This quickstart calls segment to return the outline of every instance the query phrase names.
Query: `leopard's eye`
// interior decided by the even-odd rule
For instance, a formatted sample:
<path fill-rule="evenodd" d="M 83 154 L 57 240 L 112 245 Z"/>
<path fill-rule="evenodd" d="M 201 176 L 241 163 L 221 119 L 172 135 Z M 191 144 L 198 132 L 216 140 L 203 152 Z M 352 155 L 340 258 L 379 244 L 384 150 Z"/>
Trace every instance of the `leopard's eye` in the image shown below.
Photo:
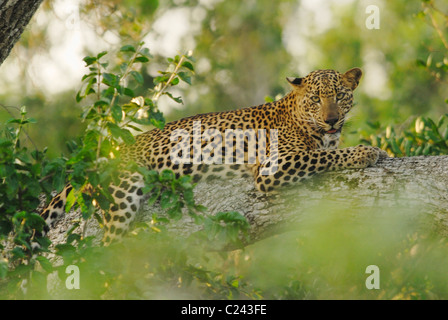
<path fill-rule="evenodd" d="M 318 103 L 320 102 L 320 98 L 317 96 L 312 96 L 311 99 L 313 102 Z"/>
<path fill-rule="evenodd" d="M 336 95 L 337 100 L 339 100 L 344 99 L 342 98 L 346 95 L 345 94 L 344 92 L 341 92 Z"/>

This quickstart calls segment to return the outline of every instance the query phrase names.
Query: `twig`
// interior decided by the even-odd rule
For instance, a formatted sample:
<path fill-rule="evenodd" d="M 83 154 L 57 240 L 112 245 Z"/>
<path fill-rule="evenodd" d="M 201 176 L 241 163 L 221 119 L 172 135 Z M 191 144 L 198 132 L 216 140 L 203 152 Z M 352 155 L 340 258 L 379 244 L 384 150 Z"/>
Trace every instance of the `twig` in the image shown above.
<path fill-rule="evenodd" d="M 440 11 L 436 9 L 432 3 L 430 5 L 424 4 L 423 5 L 426 10 L 427 8 L 427 14 L 429 15 L 432 24 L 439 36 L 445 48 L 448 50 L 448 43 L 444 36 L 442 31 L 439 26 L 430 9 L 430 6 L 433 10 L 441 12 Z"/>
<path fill-rule="evenodd" d="M 183 54 L 179 61 L 167 82 L 165 84 L 159 91 L 157 91 L 153 97 L 153 101 L 156 102 L 157 102 L 160 97 L 174 79 L 177 73 L 185 59 L 185 57 Z"/>

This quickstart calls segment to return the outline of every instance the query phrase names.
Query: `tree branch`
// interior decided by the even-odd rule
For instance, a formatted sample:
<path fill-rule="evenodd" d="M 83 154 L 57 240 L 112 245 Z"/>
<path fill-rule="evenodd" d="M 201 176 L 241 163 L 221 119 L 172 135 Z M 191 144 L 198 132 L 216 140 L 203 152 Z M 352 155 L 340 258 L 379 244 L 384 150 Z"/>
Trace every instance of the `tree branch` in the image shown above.
<path fill-rule="evenodd" d="M 195 198 L 197 202 L 207 207 L 212 214 L 225 211 L 238 211 L 246 217 L 251 224 L 250 237 L 252 243 L 275 234 L 287 231 L 289 227 L 301 222 L 307 212 L 317 212 L 323 200 L 336 206 L 347 206 L 354 207 L 362 220 L 362 214 L 369 214 L 375 207 L 377 212 L 383 208 L 385 213 L 397 209 L 418 207 L 422 213 L 432 215 L 439 229 L 448 235 L 448 156 L 421 156 L 417 157 L 391 158 L 382 160 L 374 167 L 356 170 L 346 170 L 324 173 L 294 187 L 278 190 L 275 194 L 267 195 L 256 190 L 251 179 L 237 179 L 200 182 L 195 189 Z M 169 225 L 172 231 L 185 236 L 199 230 L 200 226 L 196 225 L 186 213 L 183 219 Z M 152 218 L 152 214 L 163 212 L 158 205 L 150 207 L 145 205 L 139 220 L 149 222 Z M 86 230 L 86 235 L 96 234 L 101 239 L 101 230 L 97 225 L 96 221 L 92 221 Z M 69 215 L 53 234 L 61 237 L 61 231 L 69 228 L 63 224 L 71 222 L 75 217 Z"/>
<path fill-rule="evenodd" d="M 306 212 L 318 208 L 323 200 L 329 201 L 336 206 L 350 204 L 357 207 L 357 212 L 368 212 L 373 208 L 384 208 L 385 212 L 398 208 L 409 208 L 417 206 L 429 214 L 434 215 L 440 228 L 440 221 L 444 228 L 448 226 L 448 156 L 422 156 L 418 157 L 396 158 L 384 159 L 374 167 L 356 170 L 345 170 L 325 173 L 306 182 L 288 189 L 278 190 L 276 194 L 268 195 L 262 194 L 256 190 L 251 180 L 241 179 L 234 179 L 229 181 L 203 182 L 198 185 L 195 190 L 196 201 L 207 207 L 212 214 L 222 211 L 238 211 L 246 217 L 251 224 L 251 242 L 257 241 L 277 233 L 283 232 L 296 222 L 300 222 Z M 186 218 L 172 227 L 177 232 L 187 234 L 198 229 L 190 219 Z M 157 208 L 153 208 L 144 209 L 147 219 Z"/>

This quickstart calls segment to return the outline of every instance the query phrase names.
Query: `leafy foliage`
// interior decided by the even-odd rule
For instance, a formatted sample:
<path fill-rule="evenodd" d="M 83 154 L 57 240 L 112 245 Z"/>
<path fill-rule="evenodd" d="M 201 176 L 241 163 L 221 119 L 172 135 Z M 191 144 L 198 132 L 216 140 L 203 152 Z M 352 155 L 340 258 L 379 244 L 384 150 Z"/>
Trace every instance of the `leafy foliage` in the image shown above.
<path fill-rule="evenodd" d="M 26 107 L 20 109 L 20 118 L 9 119 L 7 126 L 3 128 L 0 137 L 0 178 L 1 182 L 0 187 L 0 248 L 2 252 L 5 248 L 4 240 L 13 232 L 9 240 L 14 246 L 9 252 L 9 264 L 16 267 L 10 272 L 7 260 L 0 261 L 0 275 L 3 279 L 8 275 L 14 276 L 17 281 L 23 278 L 24 274 L 31 272 L 38 261 L 42 264 L 48 263 L 45 257 L 41 257 L 37 260 L 32 257 L 33 251 L 37 254 L 41 254 L 47 251 L 50 243 L 48 239 L 35 235 L 35 231 L 41 232 L 45 223 L 43 219 L 33 211 L 39 204 L 38 196 L 43 190 L 44 181 L 41 181 L 42 174 L 52 165 L 45 158 L 45 153 L 35 150 L 30 152 L 26 148 L 21 146 L 20 138 L 24 131 L 25 126 L 36 121 L 31 118 L 27 118 Z M 31 238 L 41 246 L 33 250 Z M 38 278 L 40 273 L 35 274 Z"/>
<path fill-rule="evenodd" d="M 369 126 L 376 132 L 369 135 L 366 131 L 360 131 L 361 137 L 360 142 L 379 147 L 387 151 L 392 155 L 397 157 L 406 156 L 433 155 L 439 155 L 448 154 L 448 114 L 440 117 L 437 122 L 428 117 L 419 117 L 414 120 L 405 128 L 396 126 L 396 128 L 389 126 L 385 128 L 378 122 L 374 123 L 368 122 Z"/>
<path fill-rule="evenodd" d="M 412 117 L 402 125 L 396 126 L 382 126 L 380 121 L 373 122 L 366 121 L 371 130 L 359 130 L 361 142 L 376 146 L 388 151 L 392 155 L 400 157 L 402 156 L 437 155 L 448 154 L 448 114 L 444 114 L 437 120 L 427 116 Z M 429 23 L 438 41 L 435 45 L 441 49 L 435 50 L 431 47 L 427 48 L 426 59 L 417 58 L 415 61 L 417 66 L 424 70 L 434 78 L 436 82 L 441 83 L 445 82 L 448 75 L 448 41 L 444 30 L 448 22 L 448 15 L 444 14 L 439 7 L 437 2 L 432 0 L 426 0 L 421 3 L 423 9 L 416 14 L 416 17 Z M 446 105 L 439 109 L 443 110 L 446 109 Z M 448 105 L 448 97 L 444 100 Z"/>
<path fill-rule="evenodd" d="M 428 54 L 426 60 L 418 58 L 416 61 L 417 65 L 430 73 L 437 81 L 444 82 L 446 79 L 448 72 L 448 39 L 446 36 L 446 28 L 448 21 L 448 15 L 443 12 L 440 4 L 433 0 L 424 0 L 422 3 L 422 10 L 418 12 L 417 17 L 428 22 L 437 36 L 441 50 L 433 50 L 432 48 L 428 48 L 429 53 Z"/>
<path fill-rule="evenodd" d="M 97 298 L 104 294 L 122 296 L 121 290 L 114 291 L 115 287 L 122 287 L 123 273 L 130 266 L 125 264 L 113 267 L 110 259 L 123 254 L 123 245 L 107 248 L 95 246 L 92 237 L 85 237 L 75 232 L 81 222 L 76 222 L 67 233 L 67 242 L 54 245 L 55 254 L 61 258 L 64 264 L 56 266 L 46 255 L 52 243 L 41 234 L 45 221 L 35 212 L 40 203 L 39 194 L 53 190 L 60 191 L 68 181 L 75 187 L 67 197 L 67 212 L 73 207 L 79 209 L 85 221 L 93 216 L 101 222 L 102 218 L 97 212 L 95 204 L 107 211 L 113 200 L 106 187 L 117 179 L 120 160 L 119 148 L 122 143 L 131 144 L 135 142 L 133 132 L 141 132 L 140 125 L 150 125 L 163 129 L 166 120 L 156 106 L 160 97 L 164 94 L 181 104 L 181 99 L 172 95 L 168 90 L 182 81 L 190 85 L 194 69 L 191 55 L 180 55 L 167 59 L 168 68 L 153 80 L 155 85 L 145 96 L 136 96 L 134 91 L 144 84 L 140 69 L 153 58 L 142 42 L 138 46 L 126 45 L 117 52 L 119 63 L 117 67 L 111 65 L 105 59 L 107 52 L 85 57 L 84 61 L 89 71 L 82 79 L 82 86 L 76 97 L 77 102 L 87 101 L 80 118 L 87 124 L 85 134 L 78 139 L 68 143 L 71 156 L 49 159 L 44 152 L 30 151 L 21 145 L 25 126 L 37 122 L 27 116 L 26 109 L 22 108 L 21 117 L 8 120 L 0 136 L 1 154 L 0 164 L 1 194 L 0 237 L 4 259 L 0 263 L 0 286 L 8 289 L 2 291 L 1 298 L 19 297 L 25 292 L 31 296 L 36 294 L 46 296 L 46 276 L 53 271 L 58 271 L 60 278 L 66 277 L 65 268 L 69 265 L 77 265 L 86 277 L 84 297 Z M 165 216 L 154 215 L 151 223 L 139 225 L 134 233 L 135 239 L 130 241 L 130 256 L 150 243 L 155 252 L 145 257 L 152 268 L 141 268 L 140 277 L 145 278 L 151 273 L 151 283 L 161 281 L 176 282 L 182 274 L 187 288 L 194 282 L 198 288 L 202 287 L 220 297 L 234 297 L 239 295 L 238 279 L 234 277 L 224 279 L 222 274 L 207 271 L 190 263 L 187 254 L 192 246 L 216 248 L 227 245 L 241 246 L 241 236 L 247 235 L 249 224 L 239 213 L 233 212 L 211 216 L 206 213 L 206 208 L 194 202 L 192 177 L 186 176 L 177 177 L 170 171 L 158 172 L 139 167 L 131 163 L 124 169 L 141 173 L 145 180 L 145 191 L 151 194 L 149 201 L 151 205 L 158 201 L 162 210 L 166 212 Z M 173 235 L 167 236 L 166 225 L 181 218 L 185 209 L 196 223 L 204 226 L 203 230 L 193 235 L 190 240 Z M 132 288 L 128 288 L 123 295 L 138 295 Z M 163 252 L 158 253 L 158 248 L 164 248 Z M 91 192 L 81 192 L 87 188 Z M 157 264 L 157 259 L 164 263 Z"/>

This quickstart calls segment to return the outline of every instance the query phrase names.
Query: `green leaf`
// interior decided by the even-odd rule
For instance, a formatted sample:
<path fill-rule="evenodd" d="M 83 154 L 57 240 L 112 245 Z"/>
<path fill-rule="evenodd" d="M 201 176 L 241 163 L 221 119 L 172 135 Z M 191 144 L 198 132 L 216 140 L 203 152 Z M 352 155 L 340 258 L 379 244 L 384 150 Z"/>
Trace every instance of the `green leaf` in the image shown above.
<path fill-rule="evenodd" d="M 120 77 L 114 74 L 110 73 L 103 73 L 103 78 L 102 82 L 107 85 L 111 87 L 117 88 L 119 84 L 120 78 Z"/>
<path fill-rule="evenodd" d="M 10 124 L 14 123 L 18 124 L 21 124 L 22 122 L 22 120 L 21 119 L 13 118 L 15 119 L 10 119 L 5 123 Z"/>
<path fill-rule="evenodd" d="M 130 73 L 137 82 L 138 83 L 141 85 L 143 85 L 144 81 L 143 77 L 141 73 L 136 71 L 131 71 Z"/>
<path fill-rule="evenodd" d="M 187 205 L 192 206 L 194 205 L 194 194 L 192 189 L 188 189 L 183 192 L 184 200 L 185 201 Z"/>
<path fill-rule="evenodd" d="M 421 155 L 422 153 L 423 148 L 422 146 L 418 146 L 414 153 L 415 156 Z"/>
<path fill-rule="evenodd" d="M 82 81 L 86 80 L 87 79 L 92 77 L 96 77 L 97 73 L 98 72 L 92 72 L 88 74 L 87 74 L 82 77 Z"/>
<path fill-rule="evenodd" d="M 140 57 L 136 57 L 135 61 L 138 62 L 145 63 L 149 61 L 149 58 L 145 56 L 138 56 Z"/>
<path fill-rule="evenodd" d="M 80 225 L 79 221 L 67 231 L 68 236 L 66 242 L 68 244 L 70 244 L 75 241 L 80 241 L 81 239 L 81 235 L 77 234 L 78 233 L 73 233 Z"/>
<path fill-rule="evenodd" d="M 274 98 L 270 96 L 265 96 L 264 100 L 267 104 L 268 103 L 274 102 Z"/>
<path fill-rule="evenodd" d="M 19 188 L 19 180 L 16 172 L 11 167 L 10 172 L 11 172 L 6 178 L 6 187 L 8 198 L 12 199 L 17 192 Z"/>
<path fill-rule="evenodd" d="M 421 59 L 417 59 L 416 61 L 416 65 L 421 67 L 425 67 L 426 69 L 426 62 Z"/>
<path fill-rule="evenodd" d="M 131 45 L 124 45 L 126 46 L 122 46 L 120 49 L 121 52 L 131 52 L 135 53 L 136 51 L 135 47 Z"/>
<path fill-rule="evenodd" d="M 439 119 L 438 124 L 437 122 L 437 127 L 440 128 L 442 127 L 444 123 L 446 118 L 444 117 L 446 116 L 441 116 Z"/>
<path fill-rule="evenodd" d="M 182 80 L 190 85 L 192 84 L 191 82 L 191 78 L 189 74 L 186 72 L 179 72 L 178 75 L 180 78 Z"/>
<path fill-rule="evenodd" d="M 79 91 L 78 91 L 76 95 L 76 99 L 75 97 L 77 103 L 78 103 L 85 97 L 81 96 L 81 95 Z"/>
<path fill-rule="evenodd" d="M 100 181 L 99 175 L 97 171 L 90 171 L 92 172 L 88 172 L 88 180 L 91 186 L 95 188 L 99 185 Z"/>
<path fill-rule="evenodd" d="M 38 256 L 36 259 L 40 264 L 45 271 L 49 273 L 53 271 L 54 269 L 52 264 L 47 258 L 42 256 Z"/>
<path fill-rule="evenodd" d="M 121 129 L 118 125 L 111 123 L 107 123 L 107 127 L 114 138 L 118 138 L 117 139 L 121 137 Z"/>
<path fill-rule="evenodd" d="M 156 85 L 160 83 L 164 83 L 167 82 L 170 77 L 170 75 L 164 75 L 162 76 L 158 76 L 153 79 L 154 86 L 155 85 Z"/>
<path fill-rule="evenodd" d="M 100 189 L 100 195 L 94 198 L 97 200 L 99 207 L 103 210 L 109 210 L 110 207 L 113 202 L 114 204 L 114 200 L 113 198 L 109 193 L 104 190 Z"/>
<path fill-rule="evenodd" d="M 41 251 L 46 251 L 52 243 L 51 240 L 46 237 L 36 237 L 35 240 L 41 247 Z"/>
<path fill-rule="evenodd" d="M 62 190 L 64 188 L 65 184 L 65 179 L 66 175 L 65 173 L 65 169 L 58 169 L 54 175 L 53 184 L 54 189 L 58 191 L 58 192 Z"/>
<path fill-rule="evenodd" d="M 405 145 L 405 156 L 411 156 L 411 154 L 412 142 L 410 140 L 406 140 Z"/>
<path fill-rule="evenodd" d="M 113 105 L 111 109 L 112 116 L 116 122 L 120 122 L 121 121 L 123 116 L 122 109 L 119 105 Z"/>
<path fill-rule="evenodd" d="M 161 190 L 159 189 L 161 188 L 156 188 L 156 190 L 154 190 L 154 191 L 151 195 L 147 202 L 149 206 L 155 205 L 154 204 L 158 199 L 160 195 Z"/>
<path fill-rule="evenodd" d="M 134 97 L 135 95 L 134 91 L 132 89 L 125 87 L 123 91 L 123 94 L 129 97 Z"/>
<path fill-rule="evenodd" d="M 164 170 L 160 173 L 159 177 L 159 181 L 164 182 L 171 181 L 175 179 L 175 176 L 173 171 L 169 170 Z"/>
<path fill-rule="evenodd" d="M 138 132 L 141 132 L 144 131 L 140 128 L 136 126 L 129 124 L 127 124 L 126 127 L 130 128 Z"/>
<path fill-rule="evenodd" d="M 11 251 L 14 256 L 18 258 L 25 258 L 26 255 L 24 251 L 21 247 L 16 247 Z"/>
<path fill-rule="evenodd" d="M 26 217 L 26 225 L 30 227 L 37 230 L 41 230 L 44 225 L 45 225 L 45 221 L 39 214 L 35 213 L 28 213 Z"/>
<path fill-rule="evenodd" d="M 171 219 L 178 220 L 183 217 L 182 216 L 181 203 L 177 203 L 177 205 L 176 205 L 167 211 L 167 213 Z"/>
<path fill-rule="evenodd" d="M 86 66 L 87 66 L 91 65 L 97 61 L 97 58 L 95 57 L 87 56 L 83 58 L 83 60 L 86 64 Z"/>
<path fill-rule="evenodd" d="M 429 154 L 431 150 L 431 145 L 427 144 L 429 145 L 426 145 L 422 152 L 425 156 Z"/>
<path fill-rule="evenodd" d="M 141 55 L 149 58 L 153 58 L 153 57 L 150 53 L 149 49 L 145 47 L 146 48 L 142 48 L 139 52 Z"/>
<path fill-rule="evenodd" d="M 169 92 L 164 92 L 165 96 L 166 95 L 176 102 L 180 104 L 183 104 L 183 101 L 181 97 L 175 97 Z"/>
<path fill-rule="evenodd" d="M 105 100 L 102 99 L 97 101 L 94 104 L 94 106 L 95 108 L 99 108 L 103 110 L 103 111 L 107 109 L 109 105 L 109 102 Z M 106 108 L 103 108 L 104 107 Z"/>
<path fill-rule="evenodd" d="M 191 62 L 187 61 L 185 61 L 182 63 L 182 67 L 184 67 L 188 69 L 193 72 L 194 72 L 194 68 Z"/>
<path fill-rule="evenodd" d="M 176 193 L 170 190 L 166 190 L 161 194 L 160 199 L 160 204 L 162 209 L 167 209 L 172 207 L 175 206 L 178 200 L 179 195 Z"/>
<path fill-rule="evenodd" d="M 390 142 L 392 150 L 394 153 L 395 154 L 399 156 L 400 154 L 401 156 L 401 151 L 398 145 L 396 140 L 392 138 L 391 137 Z"/>
<path fill-rule="evenodd" d="M 120 127 L 115 124 L 111 123 L 107 123 L 107 126 L 110 132 L 114 138 L 122 138 L 125 143 L 128 144 L 133 144 L 135 141 L 135 139 L 129 130 L 120 128 Z"/>
<path fill-rule="evenodd" d="M 34 123 L 38 122 L 34 119 L 32 118 L 28 118 L 26 119 L 11 119 L 6 122 L 9 123 L 17 123 L 22 125 L 30 123 Z"/>
<path fill-rule="evenodd" d="M 58 254 L 59 254 L 67 252 L 75 252 L 76 250 L 76 249 L 73 245 L 69 244 L 58 244 L 55 246 L 55 250 L 56 248 Z"/>
<path fill-rule="evenodd" d="M 107 90 L 102 91 L 102 94 L 103 98 L 110 99 L 111 101 L 115 93 L 115 91 L 114 87 L 111 86 L 106 89 Z"/>
<path fill-rule="evenodd" d="M 95 77 L 93 77 L 88 80 L 90 81 L 88 81 L 84 91 L 84 97 L 90 94 L 95 93 L 95 91 L 93 87 L 93 85 L 97 83 L 97 78 Z"/>
<path fill-rule="evenodd" d="M 135 143 L 135 138 L 129 130 L 125 129 L 121 129 L 121 137 L 126 144 L 130 145 Z"/>
<path fill-rule="evenodd" d="M 65 212 L 69 212 L 73 206 L 76 203 L 76 199 L 75 190 L 73 187 L 67 196 L 66 199 L 66 201 Z"/>
<path fill-rule="evenodd" d="M 101 58 L 108 53 L 107 51 L 103 51 L 99 53 L 96 58 L 98 59 L 96 60 L 100 60 L 100 58 Z"/>

